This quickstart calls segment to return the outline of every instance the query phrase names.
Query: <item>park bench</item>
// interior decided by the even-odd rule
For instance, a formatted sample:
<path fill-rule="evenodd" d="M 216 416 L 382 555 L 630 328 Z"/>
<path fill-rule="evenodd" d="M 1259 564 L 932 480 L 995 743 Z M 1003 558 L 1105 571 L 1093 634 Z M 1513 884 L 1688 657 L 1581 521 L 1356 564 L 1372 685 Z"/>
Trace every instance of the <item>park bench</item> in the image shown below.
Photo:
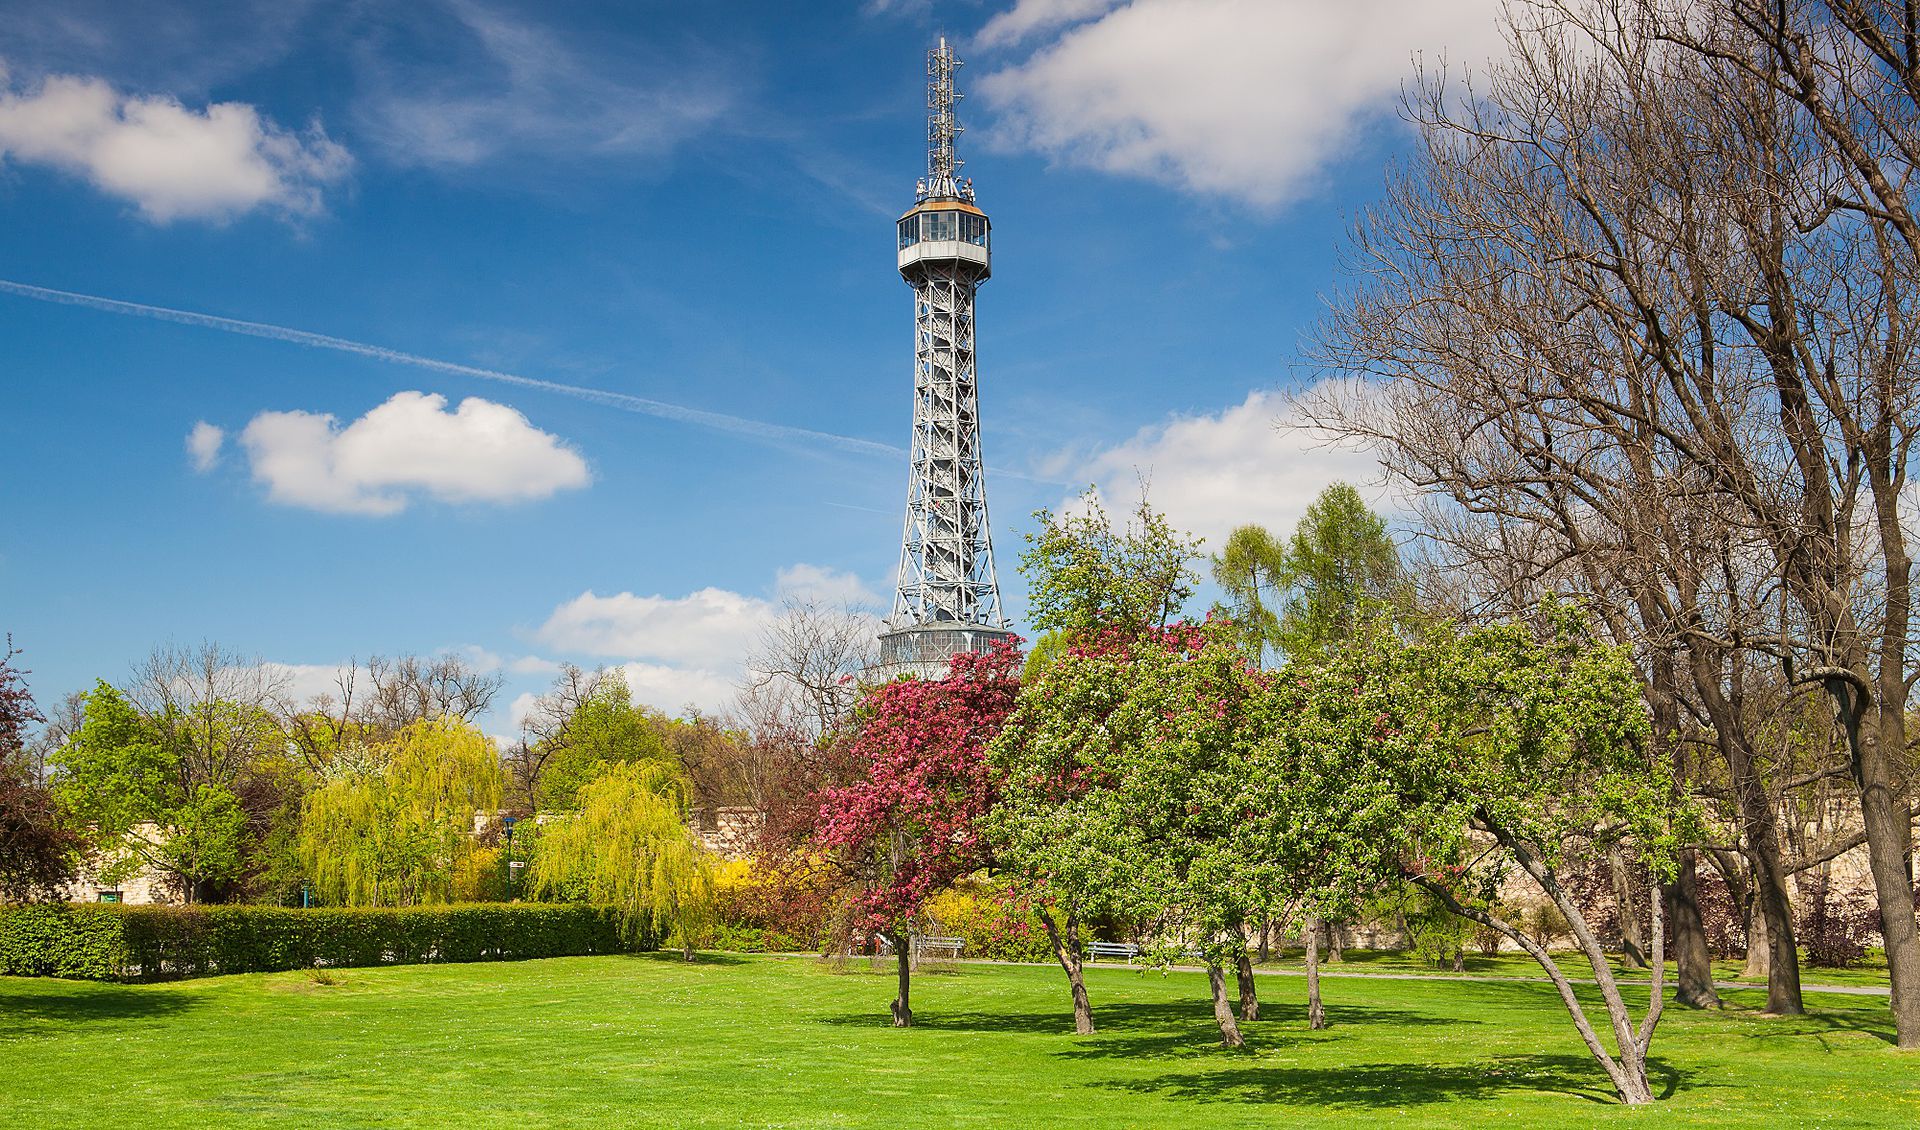
<path fill-rule="evenodd" d="M 915 969 L 947 967 L 958 961 L 964 950 L 966 939 L 959 937 L 913 934 L 909 944 L 910 966 Z M 891 943 L 885 937 L 875 936 L 870 964 L 875 970 L 892 968 L 896 957 Z"/>
<path fill-rule="evenodd" d="M 965 939 L 957 937 L 914 935 L 912 940 L 916 962 L 929 960 L 942 961 L 954 961 L 959 959 L 964 949 Z"/>
<path fill-rule="evenodd" d="M 1131 962 L 1140 955 L 1140 947 L 1134 943 L 1101 941 L 1091 941 L 1087 946 L 1089 958 L 1096 961 L 1104 959 L 1116 959 Z"/>

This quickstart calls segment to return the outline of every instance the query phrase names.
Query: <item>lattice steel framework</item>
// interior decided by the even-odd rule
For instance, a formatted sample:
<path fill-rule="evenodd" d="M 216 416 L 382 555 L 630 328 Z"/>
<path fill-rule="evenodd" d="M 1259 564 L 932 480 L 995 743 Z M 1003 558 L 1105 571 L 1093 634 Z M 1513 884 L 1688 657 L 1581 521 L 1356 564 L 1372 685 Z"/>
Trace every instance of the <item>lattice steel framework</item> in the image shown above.
<path fill-rule="evenodd" d="M 901 275 L 913 287 L 915 307 L 915 393 L 909 479 L 897 594 L 882 638 L 882 664 L 938 677 L 955 651 L 982 650 L 1009 634 L 1002 614 L 990 533 L 981 450 L 975 355 L 974 310 L 977 287 L 991 274 L 987 216 L 974 205 L 972 183 L 960 180 L 954 142 L 961 130 L 953 109 L 959 97 L 953 75 L 960 62 L 944 39 L 928 56 L 928 163 L 926 179 L 916 186 L 919 203 L 899 221 Z"/>

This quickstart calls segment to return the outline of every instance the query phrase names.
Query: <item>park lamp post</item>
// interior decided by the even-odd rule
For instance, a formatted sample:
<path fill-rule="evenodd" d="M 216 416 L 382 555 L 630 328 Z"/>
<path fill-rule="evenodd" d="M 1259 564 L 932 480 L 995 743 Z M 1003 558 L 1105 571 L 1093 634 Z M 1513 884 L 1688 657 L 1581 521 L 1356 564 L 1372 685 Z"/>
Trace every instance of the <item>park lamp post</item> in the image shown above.
<path fill-rule="evenodd" d="M 513 859 L 513 842 L 514 828 L 518 818 L 512 815 L 502 816 L 504 835 L 507 872 L 506 881 L 506 891 L 509 903 L 514 900 L 514 870 L 517 862 Z"/>

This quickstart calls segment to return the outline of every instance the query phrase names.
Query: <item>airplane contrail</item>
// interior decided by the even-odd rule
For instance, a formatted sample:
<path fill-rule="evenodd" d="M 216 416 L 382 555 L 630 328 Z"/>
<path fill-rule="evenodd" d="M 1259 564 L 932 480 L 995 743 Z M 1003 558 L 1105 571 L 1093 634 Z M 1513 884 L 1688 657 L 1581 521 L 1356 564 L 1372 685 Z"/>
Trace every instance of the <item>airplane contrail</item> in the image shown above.
<path fill-rule="evenodd" d="M 304 330 L 74 292 L 0 279 L 0 292 L 41 301 L 163 321 L 347 353 L 401 365 L 508 384 L 571 397 L 617 409 L 764 439 L 821 443 L 850 452 L 895 457 L 905 454 L 901 448 L 874 441 L 705 410 L 616 392 L 528 377 L 508 372 L 456 363 Z"/>

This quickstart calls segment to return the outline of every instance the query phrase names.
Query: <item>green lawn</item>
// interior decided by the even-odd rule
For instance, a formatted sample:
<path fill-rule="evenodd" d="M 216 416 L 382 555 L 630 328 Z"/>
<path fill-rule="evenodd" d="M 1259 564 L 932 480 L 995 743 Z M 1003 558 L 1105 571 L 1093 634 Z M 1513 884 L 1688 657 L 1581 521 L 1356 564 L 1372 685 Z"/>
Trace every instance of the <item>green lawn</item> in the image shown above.
<path fill-rule="evenodd" d="M 1883 999 L 1811 995 L 1812 1017 L 1786 1020 L 1757 1017 L 1758 992 L 1735 991 L 1736 1008 L 1716 1015 L 1669 1011 L 1655 1048 L 1657 1084 L 1669 1097 L 1652 1113 L 1617 1108 L 1546 985 L 1344 978 L 1327 984 L 1331 1029 L 1304 1030 L 1300 977 L 1263 977 L 1267 1019 L 1251 1026 L 1247 1053 L 1219 1048 L 1200 974 L 1096 969 L 1088 978 L 1101 1033 L 1072 1037 L 1062 976 L 1046 967 L 975 966 L 919 979 L 916 1030 L 883 1026 L 891 979 L 865 970 L 840 974 L 797 959 L 713 957 L 694 965 L 647 955 L 341 971 L 329 986 L 301 974 L 249 975 L 141 987 L 0 978 L 0 1109 L 19 1127 L 442 1126 L 458 1128 L 612 1126 L 1463 1126 L 1910 1126 L 1920 1119 L 1920 1057 L 1893 1052 Z"/>

